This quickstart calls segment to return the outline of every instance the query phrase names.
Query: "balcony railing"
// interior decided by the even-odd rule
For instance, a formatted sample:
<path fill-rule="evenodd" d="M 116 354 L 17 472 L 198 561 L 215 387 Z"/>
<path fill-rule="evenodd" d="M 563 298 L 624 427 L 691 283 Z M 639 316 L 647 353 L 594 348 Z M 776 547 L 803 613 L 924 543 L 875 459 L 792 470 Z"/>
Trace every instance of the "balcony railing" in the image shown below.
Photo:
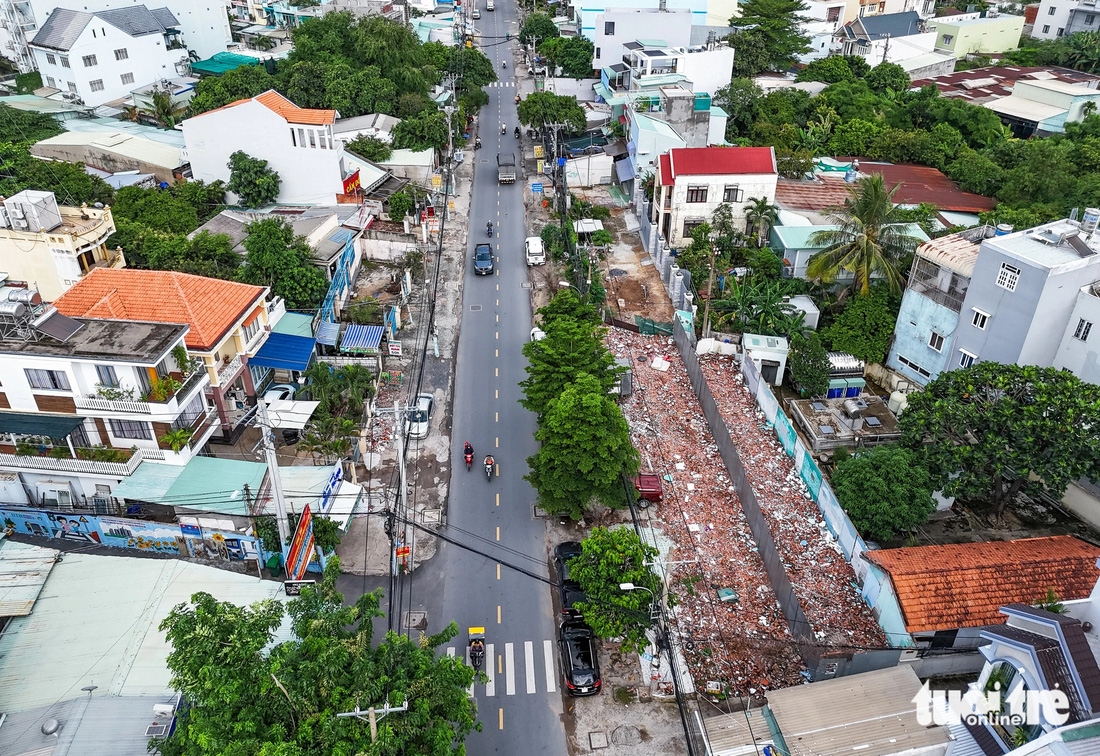
<path fill-rule="evenodd" d="M 125 477 L 133 474 L 142 461 L 142 452 L 139 448 L 126 462 L 110 462 L 28 455 L 24 456 L 4 453 L 0 453 L 0 467 L 77 473 L 96 474 Z"/>
<path fill-rule="evenodd" d="M 88 397 L 78 396 L 74 400 L 77 409 L 150 415 L 163 413 L 163 411 L 185 403 L 184 399 L 201 383 L 208 378 L 205 370 L 196 370 L 185 380 L 181 386 L 172 396 L 161 402 L 149 400 L 115 400 L 98 397 Z"/>
<path fill-rule="evenodd" d="M 220 366 L 217 371 L 219 387 L 224 386 L 235 377 L 236 373 L 240 370 L 243 365 L 242 356 L 238 355 L 231 360 L 231 361 Z"/>

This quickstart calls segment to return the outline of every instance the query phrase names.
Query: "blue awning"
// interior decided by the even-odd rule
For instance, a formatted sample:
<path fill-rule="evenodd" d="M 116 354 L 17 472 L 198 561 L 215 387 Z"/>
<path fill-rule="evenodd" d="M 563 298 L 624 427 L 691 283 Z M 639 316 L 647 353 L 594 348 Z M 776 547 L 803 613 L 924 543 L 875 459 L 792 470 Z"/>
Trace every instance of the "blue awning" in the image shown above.
<path fill-rule="evenodd" d="M 304 371 L 312 360 L 316 339 L 272 332 L 255 356 L 249 359 L 249 365 L 261 366 L 294 371 Z"/>
<path fill-rule="evenodd" d="M 340 351 L 347 352 L 375 352 L 379 349 L 384 330 L 383 326 L 372 325 L 368 326 L 351 324 L 346 329 L 340 347 Z"/>
<path fill-rule="evenodd" d="M 629 159 L 624 159 L 615 162 L 615 168 L 617 176 L 620 182 L 628 181 L 635 178 L 635 172 L 632 164 Z"/>
<path fill-rule="evenodd" d="M 336 346 L 340 331 L 340 324 L 327 321 L 321 321 L 317 328 L 316 339 L 318 343 L 331 346 Z"/>

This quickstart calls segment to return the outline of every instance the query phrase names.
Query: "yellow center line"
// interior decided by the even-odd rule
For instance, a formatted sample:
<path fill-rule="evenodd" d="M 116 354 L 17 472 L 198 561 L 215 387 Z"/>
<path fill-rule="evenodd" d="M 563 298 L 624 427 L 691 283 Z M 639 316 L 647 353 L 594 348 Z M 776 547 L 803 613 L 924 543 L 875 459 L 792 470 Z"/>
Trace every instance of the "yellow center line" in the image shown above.
<path fill-rule="evenodd" d="M 496 314 L 496 322 L 499 323 L 499 314 L 500 313 Z"/>
<path fill-rule="evenodd" d="M 499 491 L 496 495 L 496 506 L 500 507 L 500 496 Z M 499 564 L 498 566 L 498 573 L 499 571 Z"/>
<path fill-rule="evenodd" d="M 499 349 L 496 349 L 495 352 L 495 357 L 499 357 Z"/>
<path fill-rule="evenodd" d="M 499 399 L 499 389 L 495 389 L 495 398 L 498 399 Z"/>
<path fill-rule="evenodd" d="M 499 422 L 499 412 L 495 412 L 495 422 Z"/>
<path fill-rule="evenodd" d="M 499 340 L 499 331 L 495 332 L 495 339 L 498 340 Z"/>
<path fill-rule="evenodd" d="M 495 444 L 496 448 L 499 448 L 499 437 L 496 437 L 495 440 Z"/>
<path fill-rule="evenodd" d="M 503 708 L 499 708 L 499 729 L 503 731 Z"/>
<path fill-rule="evenodd" d="M 496 540 L 499 541 L 500 539 L 500 529 L 498 525 L 496 528 Z"/>
<path fill-rule="evenodd" d="M 496 566 L 497 579 L 500 580 L 501 569 L 501 565 L 498 563 Z"/>
<path fill-rule="evenodd" d="M 497 610 L 497 618 L 498 624 L 501 624 L 501 605 L 498 605 Z"/>
<path fill-rule="evenodd" d="M 496 301 L 496 306 L 500 307 L 499 306 L 499 297 Z"/>
<path fill-rule="evenodd" d="M 496 285 L 496 290 L 499 291 L 499 284 Z M 499 303 L 499 300 L 498 301 Z"/>

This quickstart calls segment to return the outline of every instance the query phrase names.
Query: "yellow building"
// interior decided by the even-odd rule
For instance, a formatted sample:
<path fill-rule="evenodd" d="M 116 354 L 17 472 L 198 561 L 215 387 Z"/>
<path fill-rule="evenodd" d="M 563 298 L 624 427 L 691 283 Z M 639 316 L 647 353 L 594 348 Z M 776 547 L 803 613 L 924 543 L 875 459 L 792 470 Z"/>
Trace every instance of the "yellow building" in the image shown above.
<path fill-rule="evenodd" d="M 985 17 L 972 17 L 969 13 L 966 18 L 950 17 L 930 19 L 925 26 L 930 31 L 934 31 L 937 35 L 935 45 L 936 49 L 953 53 L 958 59 L 973 53 L 999 53 L 1014 49 L 1018 46 L 1024 23 L 1024 17 L 1004 14 Z"/>
<path fill-rule="evenodd" d="M 104 242 L 116 230 L 110 208 L 76 207 L 58 206 L 54 193 L 26 190 L 3 200 L 0 206 L 0 271 L 6 274 L 9 281 L 24 281 L 37 290 L 45 301 L 54 301 L 93 269 L 99 267 L 121 268 L 126 265 L 121 250 L 108 250 Z"/>

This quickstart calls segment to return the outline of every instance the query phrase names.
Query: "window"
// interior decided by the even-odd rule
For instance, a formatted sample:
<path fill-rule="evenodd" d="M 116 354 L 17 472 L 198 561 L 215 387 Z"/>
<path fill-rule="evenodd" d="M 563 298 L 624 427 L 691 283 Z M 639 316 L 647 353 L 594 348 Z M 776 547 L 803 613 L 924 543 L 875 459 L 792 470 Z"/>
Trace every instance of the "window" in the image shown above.
<path fill-rule="evenodd" d="M 298 146 L 305 147 L 306 143 L 305 130 L 302 128 L 298 128 Z"/>
<path fill-rule="evenodd" d="M 47 62 L 52 65 L 56 65 L 56 57 L 52 54 L 47 53 L 46 56 Z"/>
<path fill-rule="evenodd" d="M 1048 9 L 1048 15 L 1052 16 L 1056 14 L 1056 7 L 1051 5 Z"/>
<path fill-rule="evenodd" d="M 836 7 L 832 7 L 827 9 L 827 16 L 826 21 L 829 22 L 834 23 L 840 20 L 841 10 L 842 12 L 842 7 L 838 6 Z"/>
<path fill-rule="evenodd" d="M 605 22 L 604 27 L 604 36 L 614 36 L 615 32 L 615 22 Z"/>
<path fill-rule="evenodd" d="M 311 129 L 307 130 L 310 146 L 312 149 L 317 147 L 314 130 Z"/>
<path fill-rule="evenodd" d="M 172 430 L 176 430 L 187 427 L 191 427 L 197 420 L 205 414 L 206 409 L 202 392 L 198 392 L 195 396 L 181 412 L 171 425 Z"/>
<path fill-rule="evenodd" d="M 120 386 L 114 366 L 95 365 L 99 382 L 103 385 L 109 387 L 116 387 Z"/>
<path fill-rule="evenodd" d="M 596 49 L 595 47 L 595 59 L 600 59 L 601 55 L 601 48 L 597 47 Z"/>
<path fill-rule="evenodd" d="M 69 58 L 62 56 L 60 58 L 61 67 L 70 68 Z"/>
<path fill-rule="evenodd" d="M 941 352 L 944 344 L 944 336 L 934 331 L 930 335 L 928 346 L 937 352 Z"/>
<path fill-rule="evenodd" d="M 290 129 L 290 133 L 292 141 L 292 146 L 297 146 L 297 142 L 295 132 L 295 130 L 292 126 Z"/>
<path fill-rule="evenodd" d="M 44 370 L 34 369 L 24 369 L 26 376 L 31 387 L 35 389 L 57 390 L 70 391 L 70 386 L 67 374 L 63 371 Z"/>
<path fill-rule="evenodd" d="M 146 422 L 122 420 L 115 420 L 110 420 L 111 432 L 116 438 L 152 440 L 152 435 L 150 424 Z"/>
<path fill-rule="evenodd" d="M 723 202 L 730 203 L 739 203 L 744 201 L 744 191 L 739 189 L 738 185 L 728 185 L 724 187 L 723 194 Z"/>
<path fill-rule="evenodd" d="M 1044 25 L 1042 28 L 1042 33 L 1045 34 L 1049 33 L 1050 29 L 1050 25 Z"/>
<path fill-rule="evenodd" d="M 134 73 L 126 73 L 121 75 L 121 83 L 125 85 L 134 84 Z"/>
<path fill-rule="evenodd" d="M 128 60 L 128 50 L 125 48 L 122 48 L 114 50 L 114 56 L 117 62 L 118 61 Z"/>
<path fill-rule="evenodd" d="M 261 319 L 258 317 L 243 328 L 244 340 L 245 344 L 249 344 L 261 329 Z"/>
<path fill-rule="evenodd" d="M 913 361 L 899 354 L 897 358 L 899 363 L 909 368 L 919 375 L 926 378 L 930 378 L 932 373 Z"/>
<path fill-rule="evenodd" d="M 1092 26 L 1094 24 L 1096 16 L 1094 15 L 1087 15 L 1084 20 L 1084 24 L 1088 26 Z"/>
<path fill-rule="evenodd" d="M 1016 267 L 1002 262 L 1000 268 L 996 281 L 997 286 L 1001 287 L 1009 291 L 1014 291 L 1017 285 L 1021 271 Z"/>
<path fill-rule="evenodd" d="M 103 80 L 93 80 L 88 83 L 92 92 L 104 91 L 104 85 Z"/>
<path fill-rule="evenodd" d="M 1059 27 L 1061 28 L 1058 28 L 1056 36 L 1061 37 L 1064 35 L 1064 28 Z"/>
<path fill-rule="evenodd" d="M 67 87 L 70 92 L 75 93 L 77 92 L 77 87 L 75 83 L 73 82 L 67 82 Z"/>
<path fill-rule="evenodd" d="M 989 315 L 989 314 L 975 308 L 971 308 L 973 309 L 972 325 L 981 330 L 985 330 Z"/>
<path fill-rule="evenodd" d="M 936 631 L 932 637 L 929 648 L 932 649 L 949 649 L 953 648 L 958 633 L 957 629 L 950 630 Z"/>
<path fill-rule="evenodd" d="M 1074 333 L 1074 338 L 1078 339 L 1082 341 L 1087 341 L 1089 335 L 1092 327 L 1092 323 L 1080 318 Z"/>
<path fill-rule="evenodd" d="M 52 77 L 47 76 L 46 78 L 47 86 L 54 88 L 56 87 L 55 79 Z"/>
<path fill-rule="evenodd" d="M 687 190 L 687 203 L 705 203 L 707 199 L 707 191 L 708 187 L 704 186 L 689 186 Z"/>
<path fill-rule="evenodd" d="M 97 65 L 97 58 L 95 54 L 91 55 L 82 56 L 82 60 L 84 67 L 92 67 Z"/>
<path fill-rule="evenodd" d="M 953 39 L 953 35 L 944 34 L 943 37 L 943 43 L 942 41 L 943 46 L 949 46 Z"/>
<path fill-rule="evenodd" d="M 683 237 L 690 237 L 693 231 L 704 223 L 706 221 L 701 218 L 695 218 L 691 219 L 685 219 L 683 227 Z"/>
<path fill-rule="evenodd" d="M 960 349 L 960 357 L 959 366 L 962 368 L 969 368 L 975 363 L 977 356 L 965 350 Z"/>

